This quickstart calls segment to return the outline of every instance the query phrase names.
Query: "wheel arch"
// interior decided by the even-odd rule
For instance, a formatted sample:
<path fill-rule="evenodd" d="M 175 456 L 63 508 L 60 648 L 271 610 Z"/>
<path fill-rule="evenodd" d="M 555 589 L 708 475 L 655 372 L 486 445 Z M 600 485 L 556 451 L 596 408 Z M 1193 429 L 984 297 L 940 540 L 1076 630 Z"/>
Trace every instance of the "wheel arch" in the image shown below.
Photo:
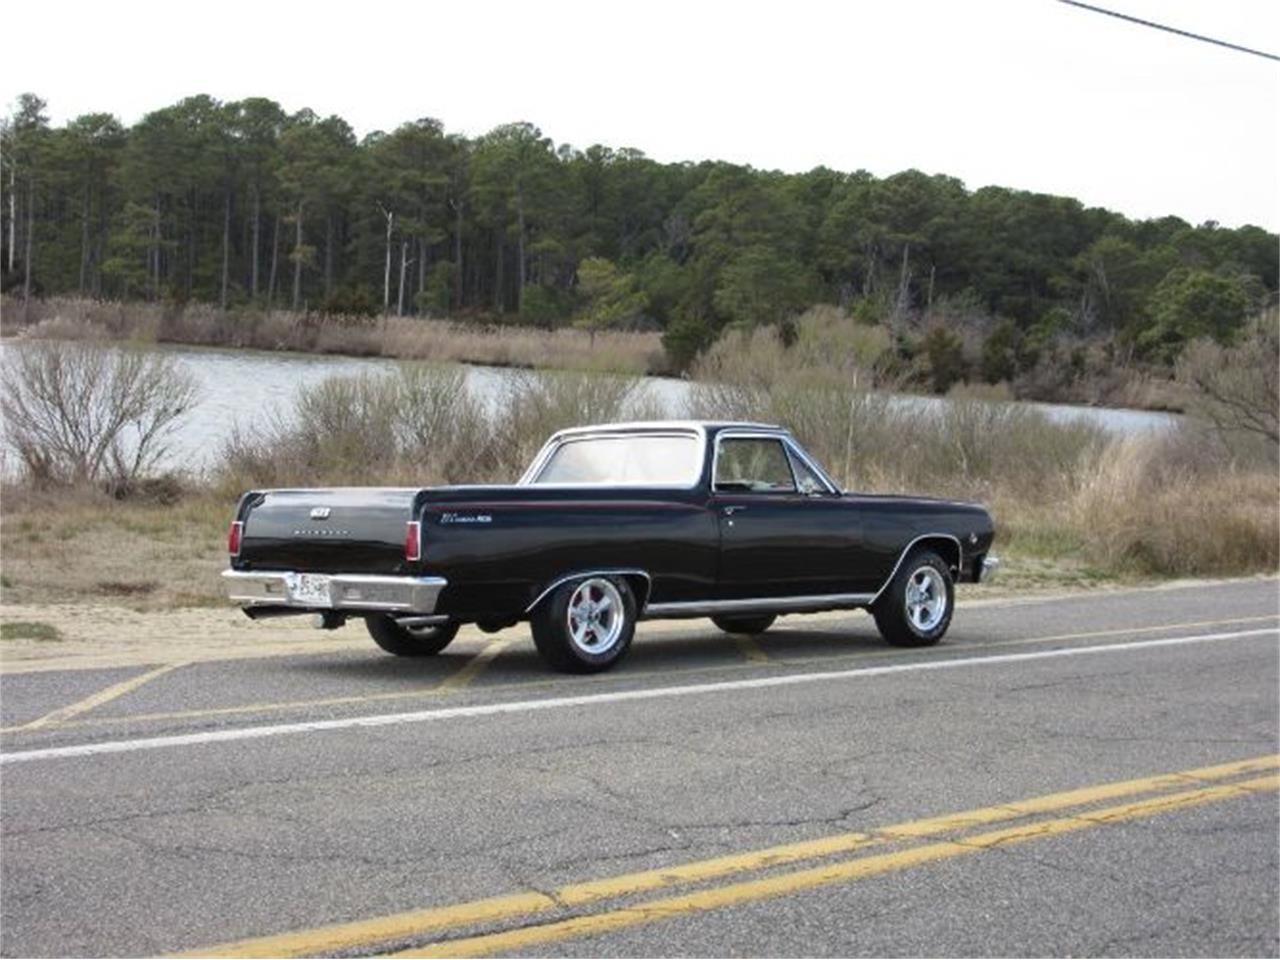
<path fill-rule="evenodd" d="M 948 565 L 953 575 L 953 582 L 958 581 L 963 562 L 963 552 L 959 538 L 951 534 L 931 532 L 916 536 L 901 551 L 892 569 L 872 599 L 872 605 L 876 602 L 893 581 L 902 565 L 912 552 L 922 548 L 934 548 Z"/>
<path fill-rule="evenodd" d="M 651 591 L 651 577 L 646 571 L 633 568 L 598 568 L 577 571 L 554 578 L 540 591 L 535 599 L 525 609 L 524 616 L 530 616 L 553 595 L 556 590 L 564 584 L 593 577 L 611 577 L 624 580 L 631 590 L 635 598 L 637 620 L 645 607 Z"/>

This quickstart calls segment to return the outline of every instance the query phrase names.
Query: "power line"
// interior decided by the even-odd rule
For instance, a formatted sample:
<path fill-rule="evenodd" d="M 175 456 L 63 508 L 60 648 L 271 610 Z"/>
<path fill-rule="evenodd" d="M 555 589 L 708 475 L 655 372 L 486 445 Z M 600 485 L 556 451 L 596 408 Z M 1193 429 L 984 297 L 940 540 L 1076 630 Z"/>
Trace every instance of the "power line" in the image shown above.
<path fill-rule="evenodd" d="M 1270 53 L 1253 49 L 1168 26 L 1074 0 L 1059 0 L 1059 2 L 1101 14 L 1186 37 L 1280 62 L 1280 56 Z"/>

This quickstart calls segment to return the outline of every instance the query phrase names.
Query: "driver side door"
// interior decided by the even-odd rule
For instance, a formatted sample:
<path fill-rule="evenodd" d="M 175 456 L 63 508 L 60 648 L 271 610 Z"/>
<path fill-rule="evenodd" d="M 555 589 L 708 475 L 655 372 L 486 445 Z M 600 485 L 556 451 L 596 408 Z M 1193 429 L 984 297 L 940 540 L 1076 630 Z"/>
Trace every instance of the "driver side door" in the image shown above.
<path fill-rule="evenodd" d="M 721 539 L 716 598 L 725 599 L 813 596 L 847 593 L 855 588 L 853 556 L 857 535 L 856 512 L 837 495 L 812 482 L 812 475 L 802 464 L 793 461 L 781 436 L 727 431 L 716 437 L 711 506 L 717 517 Z"/>

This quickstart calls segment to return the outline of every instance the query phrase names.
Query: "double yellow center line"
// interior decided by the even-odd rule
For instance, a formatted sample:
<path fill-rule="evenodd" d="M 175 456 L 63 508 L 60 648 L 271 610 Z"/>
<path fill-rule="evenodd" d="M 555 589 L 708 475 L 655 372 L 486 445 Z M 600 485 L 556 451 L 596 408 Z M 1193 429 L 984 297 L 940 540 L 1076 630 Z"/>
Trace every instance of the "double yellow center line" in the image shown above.
<path fill-rule="evenodd" d="M 1280 789 L 1280 754 L 1150 777 L 1083 788 L 984 808 L 667 867 L 567 885 L 548 893 L 530 891 L 286 934 L 257 938 L 194 951 L 191 956 L 219 957 L 302 956 L 395 948 L 448 934 L 455 936 L 391 955 L 425 957 L 459 957 L 505 954 L 534 946 L 579 937 L 599 935 L 675 917 L 787 895 L 1034 840 Z M 671 888 L 699 885 L 704 887 L 676 895 L 535 923 L 530 918 Z M 900 847 L 884 854 L 833 859 L 876 846 Z M 710 888 L 710 882 L 755 872 L 766 875 Z M 1026 822 L 975 834 L 974 829 L 1019 820 Z M 804 869 L 785 872 L 781 868 L 811 861 L 827 861 Z M 946 836 L 935 843 L 919 844 L 920 840 Z M 1042 815 L 1066 812 L 1063 816 L 1046 819 Z M 1117 799 L 1129 802 L 1102 807 Z"/>

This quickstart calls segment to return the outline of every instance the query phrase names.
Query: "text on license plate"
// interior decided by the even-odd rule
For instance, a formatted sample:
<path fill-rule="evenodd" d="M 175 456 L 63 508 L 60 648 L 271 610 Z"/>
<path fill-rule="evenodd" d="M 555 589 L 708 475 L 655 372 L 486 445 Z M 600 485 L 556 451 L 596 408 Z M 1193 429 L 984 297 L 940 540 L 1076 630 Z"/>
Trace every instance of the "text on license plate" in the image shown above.
<path fill-rule="evenodd" d="M 330 580 L 329 576 L 314 574 L 293 574 L 289 579 L 289 589 L 291 597 L 295 602 L 327 607 L 331 605 Z"/>

